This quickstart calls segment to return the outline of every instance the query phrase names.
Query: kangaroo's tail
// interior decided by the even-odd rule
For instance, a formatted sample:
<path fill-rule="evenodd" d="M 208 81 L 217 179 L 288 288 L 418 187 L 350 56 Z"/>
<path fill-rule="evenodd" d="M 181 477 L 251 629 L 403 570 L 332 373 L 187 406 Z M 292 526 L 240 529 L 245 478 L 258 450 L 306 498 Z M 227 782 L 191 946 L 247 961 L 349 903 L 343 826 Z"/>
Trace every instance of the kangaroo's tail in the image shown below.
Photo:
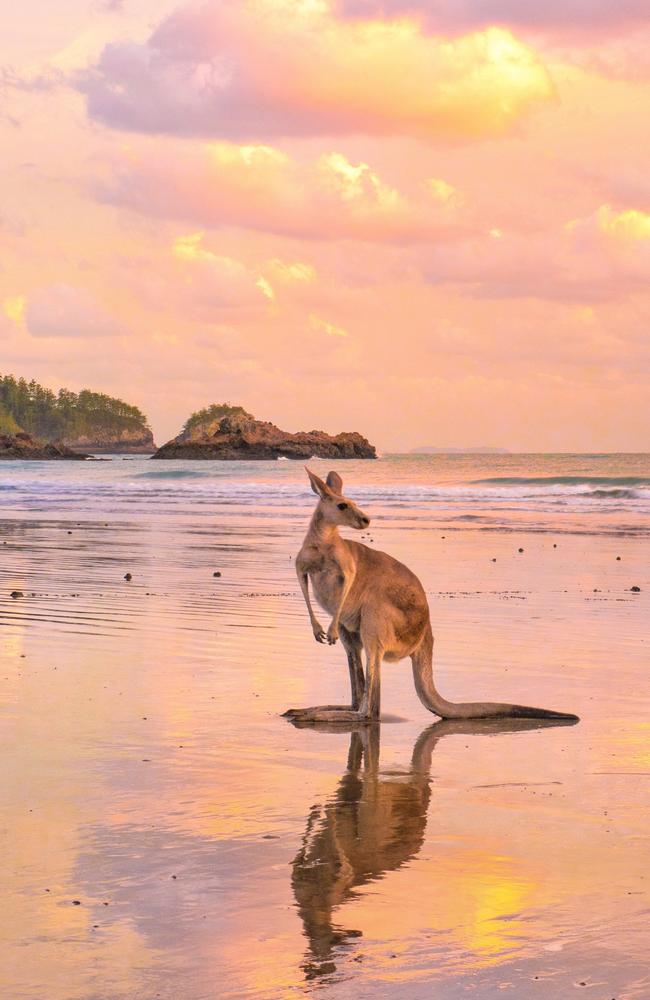
<path fill-rule="evenodd" d="M 412 655 L 414 681 L 417 694 L 421 701 L 428 710 L 444 719 L 475 719 L 501 717 L 517 718 L 548 719 L 579 721 L 576 715 L 532 707 L 505 703 L 481 702 L 454 703 L 446 700 L 437 692 L 433 680 L 432 664 L 433 652 L 433 636 L 429 624 L 420 644 Z"/>

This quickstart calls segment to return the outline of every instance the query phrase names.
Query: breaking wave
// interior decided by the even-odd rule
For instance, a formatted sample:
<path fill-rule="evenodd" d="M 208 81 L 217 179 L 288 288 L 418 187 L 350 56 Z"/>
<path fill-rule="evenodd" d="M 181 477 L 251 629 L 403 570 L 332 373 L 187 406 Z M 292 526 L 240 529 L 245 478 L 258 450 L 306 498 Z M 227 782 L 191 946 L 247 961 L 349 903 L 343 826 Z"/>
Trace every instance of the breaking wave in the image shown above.
<path fill-rule="evenodd" d="M 650 459 L 643 456 L 600 458 L 602 464 L 584 468 L 585 455 L 568 458 L 533 456 L 526 467 L 520 458 L 457 458 L 390 456 L 375 463 L 339 463 L 345 490 L 373 519 L 400 520 L 470 531 L 542 530 L 650 535 Z M 90 463 L 3 463 L 0 478 L 0 530 L 8 512 L 36 515 L 57 513 L 67 516 L 155 517 L 196 516 L 219 522 L 224 518 L 308 518 L 315 502 L 302 465 L 294 461 L 241 462 L 154 462 L 136 457 L 128 462 Z"/>

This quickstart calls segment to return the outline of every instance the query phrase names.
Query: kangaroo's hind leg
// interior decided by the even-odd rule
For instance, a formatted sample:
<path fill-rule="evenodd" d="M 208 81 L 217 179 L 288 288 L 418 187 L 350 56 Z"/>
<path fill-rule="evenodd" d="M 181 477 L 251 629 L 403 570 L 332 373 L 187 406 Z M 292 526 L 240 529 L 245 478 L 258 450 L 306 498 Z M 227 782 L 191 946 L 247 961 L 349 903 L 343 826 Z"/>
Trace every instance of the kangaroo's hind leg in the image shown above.
<path fill-rule="evenodd" d="M 380 697 L 381 675 L 382 651 L 381 647 L 376 641 L 364 643 L 366 658 L 366 685 L 360 707 L 360 714 L 366 722 L 377 722 L 380 718 Z"/>
<path fill-rule="evenodd" d="M 365 679 L 361 655 L 363 647 L 358 633 L 349 631 L 344 626 L 340 626 L 340 637 L 347 654 L 351 688 L 351 705 L 331 705 L 317 706 L 301 709 L 291 709 L 282 714 L 295 723 L 330 722 L 348 723 L 368 720 L 360 716 L 359 710 L 365 691 Z"/>
<path fill-rule="evenodd" d="M 363 647 L 358 633 L 349 631 L 345 626 L 340 626 L 340 637 L 347 654 L 350 677 L 351 691 L 351 706 L 352 710 L 358 710 L 365 690 L 365 678 L 361 655 Z"/>

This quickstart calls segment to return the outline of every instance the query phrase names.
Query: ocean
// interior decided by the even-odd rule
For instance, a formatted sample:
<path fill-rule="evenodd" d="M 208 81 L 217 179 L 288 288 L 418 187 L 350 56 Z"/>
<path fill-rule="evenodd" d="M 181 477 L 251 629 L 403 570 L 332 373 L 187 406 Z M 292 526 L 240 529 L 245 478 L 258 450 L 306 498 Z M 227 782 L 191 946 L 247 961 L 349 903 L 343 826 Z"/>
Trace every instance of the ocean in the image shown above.
<path fill-rule="evenodd" d="M 386 455 L 375 461 L 333 461 L 312 459 L 310 465 L 324 476 L 331 466 L 338 468 L 344 479 L 344 490 L 374 518 L 399 523 L 410 521 L 451 530 L 510 531 L 647 535 L 650 531 L 650 454 L 535 454 L 489 455 Z M 302 463 L 290 461 L 253 462 L 150 461 L 147 457 L 114 456 L 88 463 L 46 462 L 13 462 L 0 465 L 0 512 L 33 516 L 46 512 L 66 517 L 111 516 L 130 519 L 192 516 L 198 519 L 236 516 L 254 509 L 256 516 L 291 517 L 306 514 L 313 501 Z"/>
<path fill-rule="evenodd" d="M 117 455 L 107 462 L 0 463 L 0 832 L 4 852 L 0 937 L 1 996 L 17 1000 L 277 1000 L 312 996 L 322 1000 L 462 1000 L 463 996 L 565 999 L 579 991 L 602 1000 L 646 1000 L 650 995 L 647 955 L 650 794 L 650 606 L 650 455 L 386 455 L 376 461 L 309 462 L 319 474 L 337 468 L 348 493 L 372 518 L 369 530 L 352 536 L 394 556 L 416 571 L 427 593 L 435 637 L 434 665 L 437 687 L 450 700 L 505 700 L 578 714 L 579 724 L 550 726 L 532 720 L 440 723 L 417 701 L 409 661 L 382 666 L 382 726 L 296 728 L 281 716 L 287 708 L 347 702 L 350 686 L 344 649 L 315 643 L 293 565 L 315 502 L 301 463 L 165 462 Z"/>

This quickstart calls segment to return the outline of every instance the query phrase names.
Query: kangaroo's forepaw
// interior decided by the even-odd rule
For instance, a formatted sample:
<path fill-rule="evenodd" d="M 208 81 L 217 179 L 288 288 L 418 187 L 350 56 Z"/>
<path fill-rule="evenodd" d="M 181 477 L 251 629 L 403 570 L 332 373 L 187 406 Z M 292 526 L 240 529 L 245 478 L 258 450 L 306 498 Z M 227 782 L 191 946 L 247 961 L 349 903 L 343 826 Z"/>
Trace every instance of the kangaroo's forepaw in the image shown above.
<path fill-rule="evenodd" d="M 327 643 L 328 639 L 327 635 L 324 630 L 321 626 L 318 625 L 314 627 L 313 633 L 315 638 L 317 642 L 322 643 Z"/>
<path fill-rule="evenodd" d="M 327 642 L 331 645 L 335 644 L 339 638 L 339 629 L 332 624 L 329 628 L 326 636 Z"/>

